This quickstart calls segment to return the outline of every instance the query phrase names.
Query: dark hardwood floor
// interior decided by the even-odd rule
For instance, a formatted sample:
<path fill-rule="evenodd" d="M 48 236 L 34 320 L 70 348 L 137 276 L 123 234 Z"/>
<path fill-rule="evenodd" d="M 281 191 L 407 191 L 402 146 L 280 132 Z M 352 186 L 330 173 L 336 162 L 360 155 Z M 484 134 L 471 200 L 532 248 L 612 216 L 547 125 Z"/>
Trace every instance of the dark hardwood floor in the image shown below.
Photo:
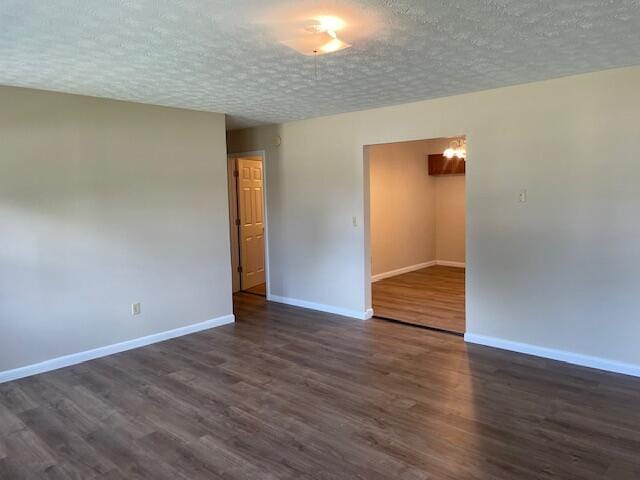
<path fill-rule="evenodd" d="M 245 289 L 242 290 L 245 292 L 266 297 L 267 292 L 266 291 L 266 283 L 262 283 L 253 287 Z"/>
<path fill-rule="evenodd" d="M 235 297 L 237 323 L 49 373 L 0 385 L 0 479 L 13 479 L 309 479 L 415 480 L 518 479 L 640 479 L 640 380 L 464 343 L 461 338 L 379 320 L 359 321 L 268 302 L 256 295 L 240 294 Z"/>
<path fill-rule="evenodd" d="M 381 280 L 372 284 L 372 301 L 374 313 L 377 316 L 458 333 L 465 333 L 465 269 L 445 266 L 434 266 Z"/>

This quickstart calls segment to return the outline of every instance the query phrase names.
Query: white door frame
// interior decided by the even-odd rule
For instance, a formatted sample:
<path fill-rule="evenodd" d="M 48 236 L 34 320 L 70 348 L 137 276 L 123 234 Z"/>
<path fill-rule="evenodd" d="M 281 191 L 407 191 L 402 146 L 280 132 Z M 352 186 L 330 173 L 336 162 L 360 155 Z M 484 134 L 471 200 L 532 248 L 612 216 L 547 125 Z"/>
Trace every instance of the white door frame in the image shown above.
<path fill-rule="evenodd" d="M 264 217 L 264 236 L 265 274 L 267 299 L 270 295 L 270 274 L 269 251 L 269 221 L 267 196 L 267 185 L 268 171 L 266 159 L 266 150 L 258 150 L 256 151 L 252 151 L 228 154 L 227 155 L 227 164 L 228 166 L 230 161 L 246 157 L 261 157 L 263 176 L 263 195 Z M 231 265 L 232 271 L 232 275 L 240 275 L 235 269 L 235 266 Z M 235 219 L 230 219 L 230 226 L 233 222 L 235 229 Z M 230 242 L 232 233 L 230 232 Z M 232 244 L 230 248 L 234 248 Z M 229 210 L 229 215 L 232 213 Z"/>

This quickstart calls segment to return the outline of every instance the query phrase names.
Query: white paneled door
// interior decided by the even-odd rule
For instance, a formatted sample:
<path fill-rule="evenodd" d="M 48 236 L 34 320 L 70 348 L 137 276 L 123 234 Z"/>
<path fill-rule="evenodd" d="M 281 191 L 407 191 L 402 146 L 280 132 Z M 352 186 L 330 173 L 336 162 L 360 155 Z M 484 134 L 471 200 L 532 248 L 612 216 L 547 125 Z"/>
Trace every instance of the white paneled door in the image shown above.
<path fill-rule="evenodd" d="M 247 289 L 265 282 L 264 220 L 263 187 L 263 171 L 262 162 L 258 160 L 238 158 L 237 162 L 238 174 L 238 200 L 240 227 L 239 225 L 240 257 L 242 270 L 241 277 L 241 284 L 243 289 Z"/>

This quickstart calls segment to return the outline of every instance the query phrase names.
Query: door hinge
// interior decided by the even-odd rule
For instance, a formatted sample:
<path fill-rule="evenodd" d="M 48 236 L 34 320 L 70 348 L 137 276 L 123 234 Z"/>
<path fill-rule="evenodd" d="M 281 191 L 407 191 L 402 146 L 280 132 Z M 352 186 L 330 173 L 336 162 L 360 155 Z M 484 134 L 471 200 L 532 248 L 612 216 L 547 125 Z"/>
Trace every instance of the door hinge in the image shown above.
<path fill-rule="evenodd" d="M 237 269 L 238 273 L 242 273 L 243 271 L 242 266 L 238 266 Z"/>
<path fill-rule="evenodd" d="M 234 170 L 233 174 L 234 176 L 235 177 L 239 177 L 239 173 L 238 170 Z"/>
<path fill-rule="evenodd" d="M 241 225 L 240 220 L 241 219 L 236 219 L 235 222 L 236 226 L 240 226 Z"/>

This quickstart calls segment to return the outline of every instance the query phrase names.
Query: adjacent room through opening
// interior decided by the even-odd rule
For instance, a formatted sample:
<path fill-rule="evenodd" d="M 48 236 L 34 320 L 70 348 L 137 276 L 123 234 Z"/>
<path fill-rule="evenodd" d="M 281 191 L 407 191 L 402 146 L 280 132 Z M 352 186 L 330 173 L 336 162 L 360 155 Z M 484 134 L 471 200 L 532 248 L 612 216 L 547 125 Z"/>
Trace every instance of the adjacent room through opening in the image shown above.
<path fill-rule="evenodd" d="M 465 332 L 465 188 L 466 138 L 456 137 L 373 145 L 367 147 L 370 208 L 370 235 L 372 304 L 375 316 L 461 334 Z"/>

